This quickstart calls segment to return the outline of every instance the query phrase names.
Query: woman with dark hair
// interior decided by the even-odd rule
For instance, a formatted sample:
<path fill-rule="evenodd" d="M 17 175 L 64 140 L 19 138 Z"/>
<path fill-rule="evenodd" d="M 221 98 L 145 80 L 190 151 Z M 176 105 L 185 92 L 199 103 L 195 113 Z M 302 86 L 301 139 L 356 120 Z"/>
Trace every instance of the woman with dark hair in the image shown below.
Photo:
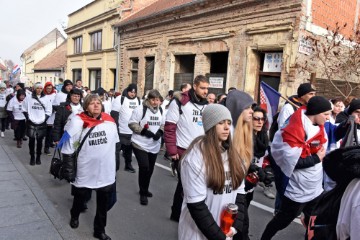
<path fill-rule="evenodd" d="M 96 213 L 94 221 L 94 237 L 103 240 L 112 240 L 105 232 L 106 223 L 110 200 L 111 193 L 114 189 L 116 173 L 115 152 L 115 147 L 119 139 L 116 125 L 112 117 L 102 111 L 102 105 L 100 97 L 96 94 L 91 94 L 86 96 L 83 106 L 85 111 L 72 117 L 65 127 L 65 132 L 59 144 L 63 155 L 63 168 L 62 175 L 66 180 L 70 181 L 73 187 L 72 192 L 74 196 L 72 207 L 70 211 L 71 215 L 70 226 L 77 229 L 79 225 L 79 215 L 83 210 L 84 204 L 87 199 L 90 191 L 95 190 L 97 195 L 96 200 Z M 78 150 L 76 160 L 74 152 Z M 76 172 L 74 166 L 74 161 L 76 161 Z M 78 149 L 79 145 L 83 146 Z"/>
<path fill-rule="evenodd" d="M 11 126 L 14 131 L 15 140 L 17 141 L 17 148 L 21 148 L 22 146 L 22 142 L 25 135 L 26 125 L 26 119 L 24 113 L 23 115 L 22 106 L 23 100 L 25 99 L 26 95 L 25 91 L 21 89 L 19 89 L 16 94 L 16 98 L 12 99 L 9 103 L 7 107 L 7 111 L 9 116 L 11 120 Z"/>
<path fill-rule="evenodd" d="M 138 182 L 140 190 L 140 205 L 148 205 L 148 197 L 152 197 L 152 193 L 149 190 L 149 186 L 152 174 L 153 174 L 156 159 L 160 149 L 164 126 L 164 119 L 161 107 L 160 108 L 161 101 L 160 103 L 161 94 L 156 90 L 152 90 L 147 94 L 147 98 L 143 101 L 142 105 L 139 105 L 133 112 L 129 122 L 129 127 L 133 132 L 131 140 L 134 153 L 138 162 L 139 168 Z"/>
<path fill-rule="evenodd" d="M 252 121 L 253 125 L 253 136 L 254 150 L 253 154 L 254 154 L 252 163 L 248 171 L 249 175 L 255 174 L 258 176 L 258 180 L 260 180 L 259 184 L 264 190 L 264 195 L 272 199 L 276 198 L 272 192 L 271 193 L 271 188 L 270 183 L 272 182 L 266 181 L 264 182 L 265 178 L 265 174 L 262 168 L 263 161 L 267 149 L 269 145 L 269 140 L 267 132 L 266 124 L 267 120 L 267 114 L 265 110 L 257 106 L 254 110 Z M 248 182 L 247 183 L 248 188 L 247 195 L 247 201 L 248 207 L 253 197 L 253 192 L 254 188 L 257 184 L 256 180 L 253 184 Z"/>
<path fill-rule="evenodd" d="M 244 208 L 242 198 L 239 190 L 246 173 L 246 163 L 242 160 L 238 150 L 232 142 L 231 131 L 232 118 L 228 109 L 222 105 L 218 104 L 210 104 L 204 110 L 202 116 L 203 126 L 205 134 L 194 139 L 184 154 L 181 160 L 181 176 L 184 193 L 184 199 L 179 224 L 178 238 L 181 240 L 194 239 L 213 239 L 215 240 L 232 238 L 238 231 L 242 231 L 243 212 Z M 227 204 L 237 204 L 239 212 L 230 228 L 223 231 L 221 227 L 221 213 Z M 239 124 L 236 129 L 243 125 Z"/>
<path fill-rule="evenodd" d="M 74 88 L 72 89 L 71 89 L 67 96 L 66 101 L 66 102 L 61 103 L 55 115 L 55 118 L 52 133 L 52 138 L 55 143 L 57 143 L 61 138 L 63 134 L 65 125 L 68 120 L 68 117 L 72 114 L 77 114 L 82 112 L 83 111 L 82 104 L 82 92 L 80 89 Z"/>

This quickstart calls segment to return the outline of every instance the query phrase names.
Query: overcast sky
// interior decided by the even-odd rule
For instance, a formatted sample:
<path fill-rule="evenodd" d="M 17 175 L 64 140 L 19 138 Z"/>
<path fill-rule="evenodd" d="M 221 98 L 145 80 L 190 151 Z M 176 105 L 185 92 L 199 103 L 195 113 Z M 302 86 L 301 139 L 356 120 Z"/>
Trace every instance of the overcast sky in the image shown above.
<path fill-rule="evenodd" d="M 56 27 L 60 28 L 62 23 L 67 25 L 67 15 L 93 1 L 94 0 L 11 0 L 0 0 L 1 11 L 0 12 L 0 58 L 4 60 L 11 60 L 16 64 L 20 64 L 20 57 L 23 52 L 32 45 L 54 29 Z"/>

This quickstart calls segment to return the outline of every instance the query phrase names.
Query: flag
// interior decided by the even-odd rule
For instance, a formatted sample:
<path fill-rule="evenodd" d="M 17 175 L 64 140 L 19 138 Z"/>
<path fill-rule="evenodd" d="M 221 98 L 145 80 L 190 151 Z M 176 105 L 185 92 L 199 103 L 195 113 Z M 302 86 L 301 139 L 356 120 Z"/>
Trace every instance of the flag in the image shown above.
<path fill-rule="evenodd" d="M 326 149 L 327 137 L 323 125 L 318 126 L 319 132 L 310 132 L 306 129 L 314 129 L 310 127 L 312 125 L 311 121 L 304 121 L 305 116 L 304 112 L 306 108 L 302 107 L 296 111 L 287 121 L 282 129 L 275 134 L 271 147 L 271 157 L 270 159 L 271 165 L 275 173 L 275 181 L 277 190 L 281 196 L 283 195 L 289 182 L 289 180 L 294 171 L 299 158 L 305 158 L 316 153 L 323 145 Z M 315 146 L 311 144 L 315 142 L 319 144 Z"/>
<path fill-rule="evenodd" d="M 273 116 L 278 112 L 279 99 L 281 95 L 281 94 L 264 82 L 262 81 L 260 84 L 260 107 L 267 111 L 267 117 L 269 125 L 270 127 L 273 120 Z"/>
<path fill-rule="evenodd" d="M 16 74 L 19 70 L 20 72 L 20 66 L 18 65 L 16 65 L 13 67 L 12 74 Z"/>

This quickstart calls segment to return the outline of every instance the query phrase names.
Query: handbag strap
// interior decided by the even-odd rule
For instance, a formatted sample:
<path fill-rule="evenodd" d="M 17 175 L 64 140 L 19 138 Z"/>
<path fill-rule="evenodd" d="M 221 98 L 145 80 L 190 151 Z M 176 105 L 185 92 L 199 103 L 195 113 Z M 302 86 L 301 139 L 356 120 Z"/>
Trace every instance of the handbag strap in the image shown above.
<path fill-rule="evenodd" d="M 93 127 L 91 127 L 87 133 L 85 135 L 76 151 L 77 153 L 77 155 L 80 151 L 86 139 L 95 127 L 94 125 Z"/>
<path fill-rule="evenodd" d="M 46 113 L 45 107 L 42 103 L 38 98 L 37 95 L 35 99 L 40 103 L 40 104 L 43 108 L 43 109 Z"/>
<path fill-rule="evenodd" d="M 59 156 L 59 159 L 61 159 L 61 156 L 60 149 L 57 149 L 57 147 L 54 151 L 53 158 L 55 158 L 56 154 L 57 152 Z"/>

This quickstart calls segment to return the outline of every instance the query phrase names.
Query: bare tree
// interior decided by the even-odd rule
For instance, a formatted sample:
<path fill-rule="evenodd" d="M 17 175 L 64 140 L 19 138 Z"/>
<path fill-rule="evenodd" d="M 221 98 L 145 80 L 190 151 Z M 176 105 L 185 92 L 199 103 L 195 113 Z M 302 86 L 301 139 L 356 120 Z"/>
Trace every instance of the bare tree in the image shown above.
<path fill-rule="evenodd" d="M 347 24 L 341 25 L 337 22 L 335 29 L 327 28 L 327 33 L 323 36 L 316 36 L 312 35 L 306 37 L 306 40 L 311 42 L 312 48 L 312 54 L 307 58 L 297 59 L 296 68 L 299 73 L 303 73 L 311 75 L 318 74 L 318 77 L 328 80 L 331 85 L 345 98 L 351 95 L 354 90 L 360 87 L 360 34 L 359 27 L 350 37 L 346 37 L 341 34 L 347 28 Z M 346 86 L 344 89 L 339 89 L 338 84 L 339 80 L 344 82 Z"/>

